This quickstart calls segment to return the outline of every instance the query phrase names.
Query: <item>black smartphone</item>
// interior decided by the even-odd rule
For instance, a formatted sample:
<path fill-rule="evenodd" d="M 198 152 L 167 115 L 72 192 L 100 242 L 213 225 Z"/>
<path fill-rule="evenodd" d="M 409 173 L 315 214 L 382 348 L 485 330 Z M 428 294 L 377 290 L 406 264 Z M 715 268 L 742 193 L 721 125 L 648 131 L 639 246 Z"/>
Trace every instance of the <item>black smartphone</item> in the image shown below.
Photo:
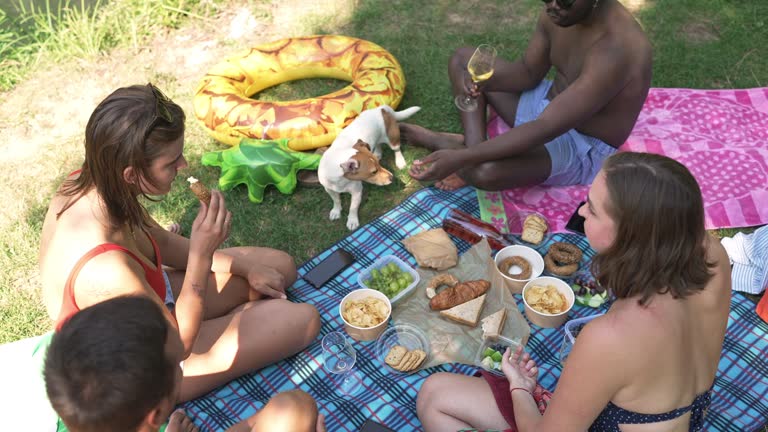
<path fill-rule="evenodd" d="M 337 249 L 301 277 L 316 288 L 319 288 L 346 268 L 352 264 L 355 260 L 354 255 L 343 249 Z"/>
<path fill-rule="evenodd" d="M 569 231 L 583 235 L 585 235 L 584 226 L 585 219 L 578 214 L 579 209 L 587 202 L 582 201 L 578 206 L 566 224 L 565 228 Z"/>
<path fill-rule="evenodd" d="M 359 432 L 395 432 L 394 430 L 387 427 L 381 424 L 370 419 L 367 419 L 363 424 L 359 430 Z"/>

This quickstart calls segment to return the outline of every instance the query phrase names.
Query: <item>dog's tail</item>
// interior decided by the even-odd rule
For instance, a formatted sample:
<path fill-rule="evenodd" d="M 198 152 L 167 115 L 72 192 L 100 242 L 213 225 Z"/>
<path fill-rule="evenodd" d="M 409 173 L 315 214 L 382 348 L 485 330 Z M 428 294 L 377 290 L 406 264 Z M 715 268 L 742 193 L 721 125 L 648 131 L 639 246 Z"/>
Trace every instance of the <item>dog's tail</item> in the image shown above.
<path fill-rule="evenodd" d="M 415 106 L 399 111 L 391 111 L 397 121 L 401 121 L 407 119 L 416 113 L 421 109 L 419 106 Z M 388 105 L 387 108 L 391 109 Z"/>

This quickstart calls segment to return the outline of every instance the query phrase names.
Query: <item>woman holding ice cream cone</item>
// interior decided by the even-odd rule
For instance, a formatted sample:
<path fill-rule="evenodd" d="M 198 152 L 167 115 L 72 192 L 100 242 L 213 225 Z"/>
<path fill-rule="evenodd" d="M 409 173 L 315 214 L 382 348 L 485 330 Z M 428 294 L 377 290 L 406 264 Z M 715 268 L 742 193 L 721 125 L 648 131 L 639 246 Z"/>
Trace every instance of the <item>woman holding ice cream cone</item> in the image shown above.
<path fill-rule="evenodd" d="M 256 247 L 219 248 L 229 234 L 233 218 L 220 191 L 207 191 L 209 201 L 202 199 L 189 239 L 164 229 L 153 220 L 139 201 L 138 196 L 167 194 L 179 171 L 187 166 L 183 153 L 185 116 L 181 108 L 150 84 L 120 88 L 103 100 L 93 112 L 86 128 L 84 161 L 81 169 L 69 175 L 51 201 L 43 227 L 39 259 L 45 306 L 58 327 L 75 312 L 102 301 L 122 295 L 144 295 L 167 306 L 167 318 L 179 331 L 185 349 L 184 373 L 180 401 L 189 400 L 239 376 L 299 352 L 315 339 L 320 327 L 319 315 L 314 306 L 289 302 L 284 292 L 296 279 L 296 269 L 292 257 L 281 251 Z"/>

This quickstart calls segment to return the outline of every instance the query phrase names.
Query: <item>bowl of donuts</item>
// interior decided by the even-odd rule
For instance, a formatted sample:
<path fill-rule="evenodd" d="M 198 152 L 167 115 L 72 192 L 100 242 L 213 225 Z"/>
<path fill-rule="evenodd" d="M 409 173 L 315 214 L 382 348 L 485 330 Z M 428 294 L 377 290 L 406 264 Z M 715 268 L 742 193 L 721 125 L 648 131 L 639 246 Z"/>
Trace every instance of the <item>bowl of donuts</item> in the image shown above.
<path fill-rule="evenodd" d="M 520 294 L 525 285 L 531 280 L 540 276 L 544 269 L 544 261 L 541 255 L 535 249 L 521 245 L 511 245 L 500 250 L 496 255 L 494 261 L 497 274 L 502 278 L 504 285 L 512 294 Z"/>
<path fill-rule="evenodd" d="M 575 300 L 575 294 L 569 285 L 560 279 L 553 277 L 543 276 L 530 280 L 524 287 L 522 293 L 526 316 L 530 322 L 540 327 L 547 328 L 559 327 L 565 323 L 569 312 L 573 307 Z"/>
<path fill-rule="evenodd" d="M 564 279 L 571 279 L 580 270 L 586 267 L 586 264 L 582 250 L 574 244 L 566 242 L 554 242 L 549 247 L 544 257 L 544 275 L 557 277 Z"/>

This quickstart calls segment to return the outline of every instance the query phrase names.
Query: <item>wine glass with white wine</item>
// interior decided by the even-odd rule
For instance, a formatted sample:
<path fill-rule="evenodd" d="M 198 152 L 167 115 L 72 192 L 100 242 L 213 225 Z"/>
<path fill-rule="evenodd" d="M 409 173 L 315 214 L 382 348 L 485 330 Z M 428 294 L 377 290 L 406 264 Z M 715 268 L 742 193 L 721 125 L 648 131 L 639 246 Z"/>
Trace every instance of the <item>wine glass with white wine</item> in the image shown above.
<path fill-rule="evenodd" d="M 494 67 L 497 51 L 493 46 L 486 44 L 481 44 L 476 48 L 467 65 L 467 70 L 473 83 L 477 85 L 491 78 L 494 71 Z M 469 112 L 474 111 L 478 108 L 477 100 L 468 94 L 457 95 L 455 99 L 455 104 L 460 111 Z"/>

